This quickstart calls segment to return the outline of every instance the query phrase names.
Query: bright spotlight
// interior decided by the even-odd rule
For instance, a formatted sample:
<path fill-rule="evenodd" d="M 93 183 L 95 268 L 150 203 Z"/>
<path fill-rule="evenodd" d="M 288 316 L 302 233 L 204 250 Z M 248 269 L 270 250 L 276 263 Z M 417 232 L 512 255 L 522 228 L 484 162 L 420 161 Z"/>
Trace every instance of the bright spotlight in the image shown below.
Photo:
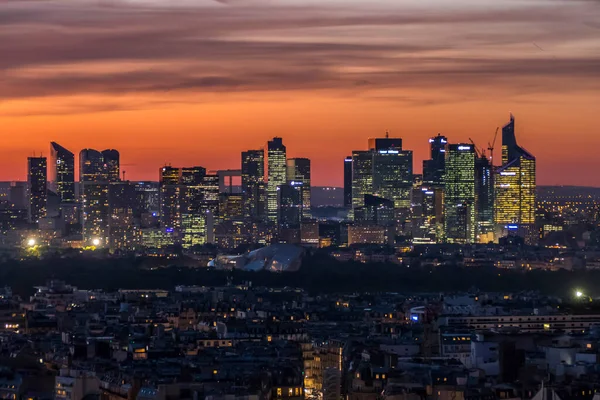
<path fill-rule="evenodd" d="M 27 245 L 30 247 L 34 247 L 36 244 L 36 240 L 34 238 L 30 238 L 29 240 L 28 238 Z"/>
<path fill-rule="evenodd" d="M 97 247 L 98 246 L 100 245 L 100 239 L 96 238 L 95 237 L 92 241 L 92 244 Z"/>
<path fill-rule="evenodd" d="M 575 294 L 577 298 L 581 298 L 583 296 L 583 292 L 579 291 L 575 291 L 577 292 Z"/>

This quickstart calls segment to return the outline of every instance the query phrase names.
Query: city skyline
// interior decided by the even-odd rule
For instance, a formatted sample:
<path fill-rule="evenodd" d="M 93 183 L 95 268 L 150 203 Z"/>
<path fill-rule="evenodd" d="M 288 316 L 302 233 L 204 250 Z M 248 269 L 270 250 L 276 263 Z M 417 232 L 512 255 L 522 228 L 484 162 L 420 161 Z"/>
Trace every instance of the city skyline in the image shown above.
<path fill-rule="evenodd" d="M 427 139 L 440 132 L 457 143 L 472 140 L 484 147 L 511 111 L 519 118 L 522 146 L 537 154 L 540 184 L 600 185 L 600 177 L 579 172 L 600 167 L 594 151 L 600 144 L 595 121 L 600 69 L 597 2 L 554 0 L 484 3 L 465 0 L 451 3 L 437 0 L 424 2 L 358 1 L 208 1 L 132 1 L 88 2 L 73 9 L 53 0 L 41 2 L 2 1 L 0 47 L 3 55 L 0 114 L 0 146 L 5 150 L 0 165 L 0 180 L 23 180 L 27 166 L 20 160 L 46 149 L 50 140 L 72 149 L 95 148 L 119 148 L 131 180 L 156 179 L 156 167 L 166 163 L 225 169 L 238 164 L 238 151 L 252 148 L 274 136 L 284 136 L 291 156 L 312 159 L 315 185 L 341 185 L 343 172 L 336 165 L 354 149 L 361 148 L 366 137 L 380 136 L 385 131 L 404 140 L 404 146 L 414 151 L 415 161 L 427 158 Z"/>

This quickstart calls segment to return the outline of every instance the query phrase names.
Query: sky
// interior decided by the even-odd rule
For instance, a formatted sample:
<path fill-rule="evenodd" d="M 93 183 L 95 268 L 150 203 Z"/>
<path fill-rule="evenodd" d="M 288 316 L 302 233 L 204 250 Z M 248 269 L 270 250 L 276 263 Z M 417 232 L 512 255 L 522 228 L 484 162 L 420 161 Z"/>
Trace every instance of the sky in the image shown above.
<path fill-rule="evenodd" d="M 385 135 L 403 138 L 404 148 L 413 150 L 415 172 L 421 172 L 421 161 L 428 156 L 428 138 L 440 132 L 455 143 L 473 141 L 486 149 L 497 127 L 508 121 L 510 111 L 516 116 L 517 141 L 538 158 L 538 184 L 600 185 L 600 118 L 600 1 L 596 0 L 53 0 L 0 0 L 0 180 L 26 180 L 26 156 L 49 154 L 49 141 L 55 141 L 77 154 L 83 148 L 118 148 L 128 180 L 157 180 L 159 167 L 201 165 L 209 169 L 240 168 L 240 151 L 262 147 L 271 137 L 282 136 L 290 157 L 311 157 L 313 185 L 342 185 L 344 156 L 366 147 L 368 138 Z M 499 134 L 494 158 L 501 154 Z"/>

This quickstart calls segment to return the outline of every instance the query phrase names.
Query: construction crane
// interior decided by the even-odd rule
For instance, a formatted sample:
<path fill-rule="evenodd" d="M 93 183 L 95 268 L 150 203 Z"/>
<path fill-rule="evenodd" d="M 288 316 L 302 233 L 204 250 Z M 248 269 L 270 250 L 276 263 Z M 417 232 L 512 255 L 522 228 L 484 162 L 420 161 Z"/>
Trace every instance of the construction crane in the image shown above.
<path fill-rule="evenodd" d="M 496 141 L 498 132 L 500 128 L 498 127 L 497 126 L 492 144 L 488 142 L 488 149 L 490 152 L 490 163 L 493 167 L 493 162 L 494 162 L 493 158 L 493 154 L 494 148 Z"/>
<path fill-rule="evenodd" d="M 469 138 L 469 140 L 473 146 L 475 150 L 477 157 L 483 157 L 485 153 L 484 152 L 482 149 L 478 149 L 475 143 L 472 138 Z"/>

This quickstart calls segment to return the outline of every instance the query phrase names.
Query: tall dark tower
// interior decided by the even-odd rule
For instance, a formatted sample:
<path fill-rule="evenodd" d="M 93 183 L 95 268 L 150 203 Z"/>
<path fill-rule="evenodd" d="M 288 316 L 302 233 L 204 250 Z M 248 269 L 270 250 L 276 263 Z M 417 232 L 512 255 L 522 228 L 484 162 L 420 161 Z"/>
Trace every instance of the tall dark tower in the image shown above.
<path fill-rule="evenodd" d="M 423 183 L 433 187 L 444 187 L 444 178 L 446 154 L 447 138 L 439 134 L 429 140 L 430 145 L 431 159 L 423 161 Z"/>
<path fill-rule="evenodd" d="M 261 218 L 265 216 L 265 205 L 264 160 L 264 150 L 249 150 L 241 153 L 241 176 L 242 193 L 244 200 L 244 216 L 252 218 Z"/>
<path fill-rule="evenodd" d="M 61 202 L 66 203 L 75 202 L 75 165 L 74 154 L 62 146 L 55 142 L 51 142 L 50 149 L 49 182 L 50 180 L 51 188 L 59 197 Z"/>
<path fill-rule="evenodd" d="M 46 216 L 47 204 L 47 159 L 44 157 L 28 157 L 28 184 L 29 206 L 29 221 L 33 223 L 39 222 L 39 219 Z"/>
<path fill-rule="evenodd" d="M 118 151 L 113 149 L 108 149 L 101 152 L 104 159 L 104 161 L 108 182 L 116 182 L 120 181 L 120 155 Z"/>
<path fill-rule="evenodd" d="M 343 194 L 344 202 L 344 207 L 348 209 L 352 208 L 352 156 L 347 156 L 344 160 L 344 190 Z"/>
<path fill-rule="evenodd" d="M 309 158 L 292 158 L 287 160 L 287 182 L 291 185 L 301 183 L 302 199 L 302 206 L 301 215 L 303 219 L 310 218 L 311 202 L 311 163 Z"/>

